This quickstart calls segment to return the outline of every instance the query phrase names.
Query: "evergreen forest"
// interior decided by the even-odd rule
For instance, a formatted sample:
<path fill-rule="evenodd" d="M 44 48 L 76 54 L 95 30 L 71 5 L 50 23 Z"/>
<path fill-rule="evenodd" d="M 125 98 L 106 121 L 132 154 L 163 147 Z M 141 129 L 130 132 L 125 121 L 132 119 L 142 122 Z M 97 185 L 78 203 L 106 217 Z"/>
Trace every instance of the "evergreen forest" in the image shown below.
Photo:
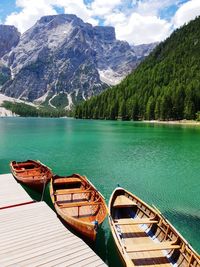
<path fill-rule="evenodd" d="M 41 107 L 37 108 L 33 106 L 28 105 L 24 103 L 16 103 L 18 102 L 13 103 L 8 101 L 4 101 L 4 102 L 1 106 L 7 109 L 20 116 L 25 117 L 59 117 L 70 116 L 69 112 L 68 112 L 63 109 L 55 109 L 48 107 Z"/>
<path fill-rule="evenodd" d="M 200 16 L 186 25 L 174 31 L 168 39 L 158 45 L 154 50 L 138 67 L 135 71 L 130 74 L 118 85 L 108 89 L 99 95 L 92 98 L 76 106 L 75 113 L 76 118 L 102 119 L 143 120 L 168 120 L 195 119 L 199 116 L 200 106 Z"/>

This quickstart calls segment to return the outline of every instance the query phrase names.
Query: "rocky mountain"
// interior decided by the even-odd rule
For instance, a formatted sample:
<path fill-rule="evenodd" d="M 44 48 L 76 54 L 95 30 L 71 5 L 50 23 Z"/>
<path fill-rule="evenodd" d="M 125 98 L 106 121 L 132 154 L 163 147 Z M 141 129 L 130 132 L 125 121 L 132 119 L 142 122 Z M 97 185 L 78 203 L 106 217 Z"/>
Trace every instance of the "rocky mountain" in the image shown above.
<path fill-rule="evenodd" d="M 0 25 L 0 59 L 6 54 L 10 52 L 19 42 L 20 38 L 20 34 L 17 29 L 13 26 L 5 25 Z M 10 79 L 11 74 L 10 69 L 10 68 L 5 66 L 0 60 L 0 86 Z"/>
<path fill-rule="evenodd" d="M 127 42 L 116 40 L 114 27 L 104 27 L 98 26 L 94 27 L 90 24 L 84 22 L 74 15 L 59 14 L 59 15 L 42 17 L 34 26 L 22 35 L 18 44 L 10 52 L 3 56 L 0 65 L 0 69 L 1 93 L 12 97 L 29 101 L 34 101 L 44 103 L 53 107 L 61 106 L 69 110 L 73 103 L 88 98 L 99 93 L 107 87 L 117 83 L 135 68 L 147 53 L 147 47 L 138 49 L 130 46 Z"/>
<path fill-rule="evenodd" d="M 148 56 L 151 52 L 159 43 L 158 42 L 154 42 L 156 43 L 144 44 L 133 46 L 132 47 L 132 48 L 136 54 L 138 59 L 140 58 L 144 59 L 144 57 Z"/>
<path fill-rule="evenodd" d="M 0 58 L 2 58 L 6 53 L 10 52 L 12 48 L 16 47 L 20 39 L 20 34 L 17 29 L 13 26 L 5 25 L 0 25 Z"/>

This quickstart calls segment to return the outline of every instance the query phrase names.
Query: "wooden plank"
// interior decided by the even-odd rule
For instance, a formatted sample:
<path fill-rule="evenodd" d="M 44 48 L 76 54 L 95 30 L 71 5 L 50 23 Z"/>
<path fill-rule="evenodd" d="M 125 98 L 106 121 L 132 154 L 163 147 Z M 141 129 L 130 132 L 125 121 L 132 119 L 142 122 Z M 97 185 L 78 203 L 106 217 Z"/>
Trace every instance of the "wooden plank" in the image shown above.
<path fill-rule="evenodd" d="M 103 266 L 102 263 L 102 261 L 100 260 L 96 260 L 92 262 L 91 263 L 91 258 L 89 262 L 88 260 L 88 262 L 85 266 L 85 263 L 84 265 L 80 265 L 80 267 L 82 266 L 93 267 L 98 267 Z"/>
<path fill-rule="evenodd" d="M 146 218 L 142 218 L 140 219 L 120 219 L 115 221 L 114 223 L 117 225 L 128 225 L 143 224 L 147 224 L 158 223 L 158 221 L 156 220 L 154 220 Z"/>
<path fill-rule="evenodd" d="M 19 242 L 17 247 L 13 245 L 9 246 L 8 248 L 1 251 L 0 254 L 2 256 L 8 255 L 7 259 L 7 261 L 9 257 L 13 257 L 12 258 L 16 256 L 16 258 L 20 257 L 20 256 L 24 257 L 26 254 L 29 258 L 31 254 L 37 253 L 38 248 L 38 244 L 40 244 L 41 250 L 43 247 L 45 252 L 45 247 L 49 242 L 48 252 L 51 248 L 51 244 L 56 242 L 52 240 L 56 240 L 57 244 L 59 244 L 59 242 L 65 242 L 65 243 L 69 242 L 73 242 L 75 241 L 75 237 L 74 236 L 70 237 L 64 236 L 66 237 L 63 237 L 63 233 L 58 233 L 60 234 L 54 234 L 55 237 L 47 238 L 49 237 L 44 238 L 44 236 L 41 238 L 40 239 L 38 235 L 37 238 L 37 239 L 27 241 L 20 243 Z M 62 248 L 63 244 L 60 243 Z M 27 252 L 28 250 L 29 248 L 29 253 Z"/>
<path fill-rule="evenodd" d="M 139 252 L 152 251 L 165 250 L 180 249 L 180 245 L 176 245 L 171 242 L 166 241 L 166 242 L 157 243 L 151 244 L 143 243 L 145 244 L 138 244 L 134 246 L 134 245 L 125 249 L 127 250 L 125 251 L 130 252 Z"/>
<path fill-rule="evenodd" d="M 91 256 L 87 255 L 84 255 L 83 258 L 82 257 L 80 261 L 75 261 L 70 265 L 67 266 L 71 267 L 69 266 L 74 266 L 78 267 L 87 266 L 87 267 L 92 264 L 93 267 L 95 266 L 95 262 L 97 261 L 96 257 L 93 256 L 95 255 L 89 255 Z"/>
<path fill-rule="evenodd" d="M 90 206 L 99 205 L 103 203 L 101 202 L 75 202 L 63 203 L 60 201 L 55 202 L 62 208 L 62 207 L 66 208 L 77 207 L 86 206 Z"/>
<path fill-rule="evenodd" d="M 0 175 L 0 184 L 1 182 L 0 191 L 0 197 L 1 195 L 0 202 L 0 208 L 8 206 L 10 206 L 18 204 L 25 202 L 33 201 L 31 198 L 22 187 L 19 183 L 17 183 L 12 175 L 13 174 L 4 174 Z"/>
<path fill-rule="evenodd" d="M 10 248 L 14 247 L 19 246 L 22 244 L 26 243 L 26 244 L 30 242 L 30 238 L 32 243 L 33 242 L 36 240 L 38 241 L 43 239 L 47 240 L 47 235 L 49 240 L 51 240 L 51 238 L 53 238 L 60 235 L 63 235 L 63 230 L 56 230 L 52 231 L 47 229 L 47 232 L 43 231 L 40 233 L 39 234 L 39 238 L 38 235 L 36 235 L 33 236 L 33 234 L 24 236 L 23 237 L 19 239 L 19 238 L 9 240 L 5 240 L 3 243 L 3 245 L 0 252 L 2 253 L 2 252 L 6 251 Z"/>
<path fill-rule="evenodd" d="M 58 266 L 59 263 L 59 266 L 63 266 L 65 261 L 67 261 L 67 265 L 68 267 L 73 266 L 77 266 L 77 262 L 78 263 L 82 261 L 87 258 L 92 257 L 94 257 L 93 253 L 87 249 L 82 249 L 84 250 L 81 250 L 77 252 L 71 254 L 59 259 L 58 261 L 52 263 L 55 263 L 49 266 L 53 266 L 51 267 L 56 266 Z M 44 266 L 46 266 L 45 264 Z"/>
<path fill-rule="evenodd" d="M 0 262 L 4 267 L 3 263 L 4 264 L 8 265 L 20 262 L 27 259 L 37 257 L 46 253 L 50 251 L 53 251 L 64 246 L 65 242 L 67 242 L 68 241 L 73 243 L 76 239 L 76 236 L 73 236 L 69 241 L 67 237 L 66 237 L 56 240 L 51 240 L 53 241 L 46 243 L 48 242 L 45 242 L 45 239 L 43 244 L 38 246 L 38 244 L 34 246 L 28 246 L 22 250 L 22 249 L 16 251 L 12 251 L 12 253 L 8 251 L 8 252 L 1 256 Z M 4 257 L 4 259 L 1 258 Z"/>
<path fill-rule="evenodd" d="M 49 218 L 49 220 L 48 221 L 34 220 L 36 221 L 30 220 L 28 224 L 24 224 L 23 220 L 21 224 L 17 224 L 12 227 L 12 229 L 8 224 L 6 227 L 2 228 L 1 229 L 0 233 L 2 238 L 7 235 L 7 232 L 8 230 L 10 235 L 15 234 L 15 232 L 23 232 L 28 230 L 29 232 L 32 228 L 33 230 L 36 223 L 38 227 L 38 228 L 43 226 L 44 224 L 47 227 L 51 227 L 51 222 L 52 224 L 55 220 L 55 218 Z"/>
<path fill-rule="evenodd" d="M 23 215 L 23 222 L 28 221 L 26 220 L 34 219 L 35 217 L 34 211 L 31 215 L 30 213 L 29 216 L 25 216 L 26 212 L 25 211 L 22 213 L 17 213 L 16 216 L 11 216 L 11 215 L 6 217 L 6 216 L 2 218 L 1 217 L 0 215 L 0 226 L 2 226 L 2 227 L 7 224 L 8 221 L 9 223 L 9 225 L 14 225 L 18 223 L 19 221 L 21 224 L 22 218 Z M 45 211 L 38 210 L 37 213 L 37 218 L 39 218 L 39 217 L 44 219 L 44 215 L 48 213 L 45 213 Z M 1 216 L 1 211 L 0 214 Z M 12 222 L 11 220 L 12 217 Z"/>
<path fill-rule="evenodd" d="M 79 249 L 79 250 L 85 247 L 85 245 L 84 244 L 80 244 L 76 242 L 75 242 L 71 244 L 64 244 L 61 248 L 55 249 L 51 251 L 46 252 L 39 256 L 30 258 L 21 262 L 24 266 L 32 267 L 33 266 L 39 266 L 43 264 L 45 264 L 52 261 L 64 256 L 65 256 L 68 254 L 70 254 Z M 102 262 L 101 259 L 100 261 Z"/>
<path fill-rule="evenodd" d="M 71 261 L 75 262 L 75 264 L 83 258 L 80 258 L 84 255 L 87 255 L 88 258 L 88 253 L 89 255 L 91 251 L 87 250 L 89 249 L 85 247 L 80 250 L 77 250 L 72 253 L 66 253 L 66 255 L 64 256 L 62 255 L 55 257 L 55 259 L 48 261 L 44 264 L 43 264 L 39 266 L 46 267 L 62 266 L 66 266 L 69 267 L 71 263 Z M 66 263 L 67 263 L 67 265 L 63 264 Z M 77 265 L 73 265 L 75 266 Z"/>
<path fill-rule="evenodd" d="M 95 191 L 94 190 L 80 189 L 66 189 L 62 190 L 55 190 L 57 191 L 53 194 L 55 195 L 59 195 L 72 194 L 86 193 L 90 193 Z"/>
<path fill-rule="evenodd" d="M 73 177 L 68 177 L 66 178 L 57 178 L 52 182 L 55 184 L 72 183 L 80 182 L 83 181 L 79 178 Z"/>
<path fill-rule="evenodd" d="M 9 230 L 9 235 L 5 234 L 4 237 L 4 239 L 2 235 L 0 236 L 2 237 L 1 241 L 7 241 L 16 239 L 21 238 L 24 236 L 30 235 L 34 235 L 35 231 L 35 228 L 31 228 L 33 229 L 21 229 L 17 231 L 14 231 L 12 235 L 10 231 Z M 43 224 L 43 225 L 39 227 L 41 228 L 37 228 L 38 233 L 40 233 L 44 232 L 45 229 L 47 229 L 47 225 L 45 224 Z M 53 225 L 55 224 L 51 225 L 51 227 L 52 231 L 57 230 L 59 230 L 60 226 L 58 225 Z M 1 244 L 0 246 L 1 248 Z M 7 231 L 6 232 L 7 234 Z"/>
<path fill-rule="evenodd" d="M 77 263 L 79 262 L 76 263 L 76 267 L 84 267 L 82 266 L 93 267 L 100 265 L 98 264 L 102 264 L 102 263 L 101 261 L 96 259 L 96 257 L 90 257 L 86 259 L 81 261 L 82 262 Z"/>
<path fill-rule="evenodd" d="M 31 208 L 32 212 L 30 214 L 30 207 L 27 206 L 29 205 L 22 205 L 24 206 L 19 206 L 15 208 L 15 209 L 16 212 L 14 214 L 12 209 L 7 209 L 3 211 L 5 212 L 0 212 L 0 222 L 4 222 L 9 221 L 11 224 L 11 218 L 13 223 L 14 220 L 21 220 L 22 217 L 26 218 L 27 214 L 28 216 L 29 217 L 34 216 L 35 218 L 35 212 L 37 212 L 37 215 L 42 213 L 44 214 L 48 214 L 48 210 L 44 210 L 36 208 L 35 205 L 32 205 Z M 56 218 L 56 213 L 55 216 Z"/>
<path fill-rule="evenodd" d="M 119 195 L 121 196 L 117 196 L 114 202 L 113 207 L 124 207 L 137 206 L 137 204 L 130 199 L 123 195 Z"/>

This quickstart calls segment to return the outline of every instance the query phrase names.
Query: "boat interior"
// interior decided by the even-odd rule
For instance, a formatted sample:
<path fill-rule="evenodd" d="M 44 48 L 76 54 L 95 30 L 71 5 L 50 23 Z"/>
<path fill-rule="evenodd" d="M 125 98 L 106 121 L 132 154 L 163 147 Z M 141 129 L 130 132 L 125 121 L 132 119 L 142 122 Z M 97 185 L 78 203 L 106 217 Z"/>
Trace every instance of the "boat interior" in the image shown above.
<path fill-rule="evenodd" d="M 177 233 L 175 229 L 170 225 L 160 213 L 155 211 L 149 207 L 143 202 L 132 195 L 131 196 L 123 190 L 113 197 L 111 214 L 114 230 L 118 240 L 119 244 L 126 251 L 122 251 L 125 253 L 135 266 L 161 266 L 166 267 L 174 265 L 175 266 L 181 266 L 200 267 L 198 259 L 185 242 Z"/>
<path fill-rule="evenodd" d="M 93 222 L 96 220 L 101 223 L 102 218 L 105 213 L 103 211 L 103 207 L 101 197 L 98 193 L 86 180 L 79 176 L 75 175 L 68 177 L 58 177 L 53 179 L 53 183 L 54 199 L 56 203 L 62 211 L 64 213 L 68 216 L 70 216 L 86 222 Z"/>
<path fill-rule="evenodd" d="M 39 164 L 38 164 L 34 162 L 13 162 L 13 164 L 12 164 L 14 169 L 17 171 L 21 171 L 34 169 L 39 167 Z"/>

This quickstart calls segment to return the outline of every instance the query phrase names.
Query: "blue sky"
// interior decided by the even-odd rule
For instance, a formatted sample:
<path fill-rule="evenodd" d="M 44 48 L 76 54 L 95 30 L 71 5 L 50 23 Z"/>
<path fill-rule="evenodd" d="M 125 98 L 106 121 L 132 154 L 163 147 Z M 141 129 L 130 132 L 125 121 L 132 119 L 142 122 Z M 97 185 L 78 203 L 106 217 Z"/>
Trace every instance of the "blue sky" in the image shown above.
<path fill-rule="evenodd" d="M 165 39 L 174 29 L 179 27 L 186 23 L 200 14 L 200 0 L 0 0 L 0 19 L 1 23 L 6 24 L 15 25 L 18 29 L 22 33 L 31 27 L 41 16 L 58 14 L 61 13 L 70 13 L 75 14 L 86 22 L 96 25 L 114 26 L 116 31 L 116 35 L 118 39 L 124 40 L 135 44 L 148 43 Z"/>

